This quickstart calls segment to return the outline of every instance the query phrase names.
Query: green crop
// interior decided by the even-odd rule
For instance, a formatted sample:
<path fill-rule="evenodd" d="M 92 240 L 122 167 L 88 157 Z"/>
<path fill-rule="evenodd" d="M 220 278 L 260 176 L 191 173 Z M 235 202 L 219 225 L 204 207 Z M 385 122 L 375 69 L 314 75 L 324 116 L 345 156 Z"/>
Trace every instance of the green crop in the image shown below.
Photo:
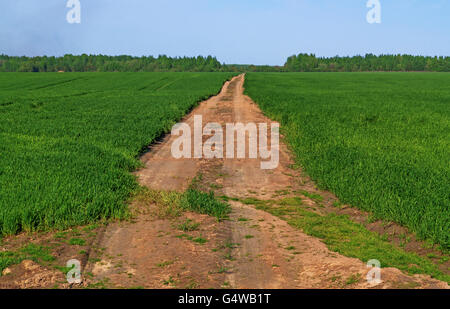
<path fill-rule="evenodd" d="M 25 231 L 65 228 L 107 218 L 121 218 L 127 213 L 126 201 L 137 187 L 136 178 L 130 173 L 140 165 L 139 156 L 153 141 L 166 132 L 198 102 L 219 92 L 223 82 L 232 76 L 226 73 L 38 73 L 0 73 L 0 236 Z"/>
<path fill-rule="evenodd" d="M 249 73 L 246 78 L 246 91 L 269 117 L 280 122 L 287 140 L 296 156 L 297 161 L 320 187 L 334 192 L 342 201 L 371 212 L 378 218 L 392 220 L 408 227 L 421 237 L 431 239 L 447 250 L 450 246 L 450 74 L 442 73 Z"/>

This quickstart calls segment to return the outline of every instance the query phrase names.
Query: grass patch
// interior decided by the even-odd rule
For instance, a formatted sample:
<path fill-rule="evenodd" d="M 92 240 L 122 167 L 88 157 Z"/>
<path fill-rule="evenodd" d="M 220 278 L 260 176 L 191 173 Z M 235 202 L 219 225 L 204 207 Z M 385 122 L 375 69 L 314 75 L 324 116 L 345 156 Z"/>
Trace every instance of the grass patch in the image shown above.
<path fill-rule="evenodd" d="M 208 243 L 207 239 L 206 239 L 202 237 L 199 237 L 195 238 L 191 241 L 201 244 L 205 244 L 207 241 Z"/>
<path fill-rule="evenodd" d="M 318 214 L 298 207 L 287 206 L 282 208 L 278 207 L 273 207 L 259 203 L 258 209 L 266 211 L 287 221 L 290 225 L 300 229 L 307 234 L 321 239 L 327 246 L 331 250 L 346 256 L 357 258 L 365 262 L 375 258 L 381 262 L 382 267 L 394 267 L 411 274 L 428 274 L 437 279 L 450 283 L 450 276 L 441 272 L 430 260 L 413 253 L 409 253 L 382 239 L 380 235 L 374 232 L 369 231 L 362 225 L 354 222 L 344 215 L 329 214 L 324 216 Z"/>
<path fill-rule="evenodd" d="M 186 234 L 182 234 L 175 237 L 182 239 L 184 238 L 186 239 L 202 245 L 209 241 L 208 240 L 202 237 L 198 237 L 194 238 L 193 236 Z"/>
<path fill-rule="evenodd" d="M 215 184 L 216 183 L 211 183 L 210 186 L 211 189 L 215 190 L 222 189 L 223 187 L 223 185 Z"/>
<path fill-rule="evenodd" d="M 50 248 L 38 245 L 33 244 L 29 244 L 16 251 L 4 251 L 0 252 L 0 277 L 3 270 L 11 265 L 18 264 L 24 260 L 31 260 L 37 263 L 45 262 L 46 263 L 54 261 L 55 257 L 51 255 Z"/>
<path fill-rule="evenodd" d="M 58 266 L 54 266 L 54 268 L 60 271 L 65 275 L 68 275 L 66 274 L 76 266 L 74 265 L 71 267 L 64 266 L 60 266 L 56 265 Z"/>
<path fill-rule="evenodd" d="M 72 238 L 69 240 L 69 244 L 72 245 L 84 246 L 86 242 L 84 239 L 78 238 Z"/>
<path fill-rule="evenodd" d="M 233 249 L 238 248 L 240 245 L 240 243 L 238 243 L 226 242 L 224 246 L 224 248 Z"/>
<path fill-rule="evenodd" d="M 284 198 L 277 202 L 279 204 L 277 205 L 288 206 L 298 206 L 302 205 L 302 199 L 298 197 L 290 197 L 288 198 Z"/>
<path fill-rule="evenodd" d="M 359 274 L 353 274 L 355 275 L 351 275 L 346 281 L 345 284 L 348 285 L 356 284 L 356 283 L 360 282 L 361 278 L 361 275 Z"/>
<path fill-rule="evenodd" d="M 162 268 L 166 267 L 173 264 L 175 262 L 173 261 L 165 261 L 160 263 L 159 264 L 158 262 L 157 267 Z"/>
<path fill-rule="evenodd" d="M 195 282 L 195 280 L 193 280 L 184 288 L 187 289 L 197 289 L 199 285 L 197 284 L 199 283 Z"/>
<path fill-rule="evenodd" d="M 226 273 L 230 270 L 228 268 L 221 266 L 223 267 L 220 267 L 218 271 L 215 273 L 220 274 Z"/>
<path fill-rule="evenodd" d="M 187 232 L 198 230 L 200 223 L 195 222 L 190 219 L 186 219 L 185 221 L 178 226 L 178 229 L 182 231 Z"/>
<path fill-rule="evenodd" d="M 297 190 L 299 191 L 295 191 L 295 193 L 300 194 L 311 199 L 315 201 L 319 201 L 319 202 L 323 201 L 323 196 L 319 195 L 320 194 L 311 193 L 307 191 L 303 190 Z"/>
<path fill-rule="evenodd" d="M 176 283 L 175 279 L 171 276 L 169 276 L 169 278 L 162 281 L 163 284 L 167 286 L 169 286 L 170 285 L 175 286 Z"/>
<path fill-rule="evenodd" d="M 160 218 L 165 219 L 178 217 L 182 214 L 181 203 L 182 198 L 182 194 L 173 191 L 151 190 L 145 187 L 140 187 L 139 191 L 135 194 L 134 200 L 138 202 L 142 202 L 146 204 L 153 204 L 157 205 L 156 215 Z"/>
<path fill-rule="evenodd" d="M 213 192 L 206 193 L 192 188 L 190 188 L 183 194 L 183 199 L 181 205 L 182 209 L 196 212 L 202 214 L 207 214 L 215 217 L 220 221 L 228 218 L 229 213 L 231 212 L 231 208 L 229 204 L 216 199 Z"/>
<path fill-rule="evenodd" d="M 234 201 L 239 201 L 239 198 L 224 196 L 226 195 L 223 195 L 219 197 L 218 198 L 226 202 L 231 201 L 229 200 Z"/>
<path fill-rule="evenodd" d="M 175 218 L 180 216 L 185 211 L 190 211 L 215 217 L 219 221 L 227 219 L 229 214 L 231 211 L 231 207 L 223 197 L 217 199 L 213 191 L 208 192 L 210 193 L 203 192 L 197 189 L 198 185 L 202 178 L 199 174 L 193 181 L 189 188 L 183 193 L 173 191 L 151 190 L 142 186 L 136 195 L 135 194 L 134 200 L 146 204 L 155 204 L 157 207 L 157 215 L 161 218 Z M 180 225 L 179 228 L 184 231 L 194 230 L 198 228 L 198 224 L 189 220 L 187 220 Z"/>

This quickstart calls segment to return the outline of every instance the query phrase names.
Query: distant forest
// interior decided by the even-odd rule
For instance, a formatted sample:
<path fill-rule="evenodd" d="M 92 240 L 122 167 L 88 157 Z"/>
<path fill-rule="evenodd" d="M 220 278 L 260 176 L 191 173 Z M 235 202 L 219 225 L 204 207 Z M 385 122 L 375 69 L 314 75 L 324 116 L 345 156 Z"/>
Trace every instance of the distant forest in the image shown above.
<path fill-rule="evenodd" d="M 221 63 L 215 58 L 211 56 L 205 57 L 191 57 L 173 58 L 162 55 L 157 58 L 151 56 L 147 57 L 117 56 L 93 55 L 85 55 L 75 56 L 69 54 L 62 57 L 12 57 L 4 55 L 0 55 L 0 72 L 56 72 L 60 71 L 71 72 L 139 72 L 143 71 L 148 72 L 165 72 L 169 71 L 180 72 L 208 72 L 221 71 L 223 67 Z"/>
<path fill-rule="evenodd" d="M 303 54 L 289 57 L 284 67 L 285 71 L 300 72 L 310 72 L 317 71 L 322 72 L 326 71 L 337 72 L 382 71 L 421 71 L 450 72 L 450 57 L 431 57 L 404 55 L 382 55 L 378 56 L 371 54 L 367 54 L 364 56 L 342 57 L 318 58 L 313 55 Z"/>
<path fill-rule="evenodd" d="M 289 57 L 284 66 L 229 65 L 222 64 L 213 56 L 201 57 L 170 57 L 163 55 L 156 57 L 151 56 L 145 57 L 119 56 L 91 55 L 84 54 L 79 56 L 71 55 L 65 55 L 61 57 L 13 57 L 5 55 L 0 55 L 0 72 L 56 72 L 60 71 L 69 72 L 164 72 L 172 71 L 177 72 L 355 72 L 378 71 L 415 71 L 450 72 L 450 57 L 444 56 L 439 57 L 403 55 L 379 55 L 368 54 L 364 56 L 342 57 L 317 57 L 312 54 L 300 54 Z"/>

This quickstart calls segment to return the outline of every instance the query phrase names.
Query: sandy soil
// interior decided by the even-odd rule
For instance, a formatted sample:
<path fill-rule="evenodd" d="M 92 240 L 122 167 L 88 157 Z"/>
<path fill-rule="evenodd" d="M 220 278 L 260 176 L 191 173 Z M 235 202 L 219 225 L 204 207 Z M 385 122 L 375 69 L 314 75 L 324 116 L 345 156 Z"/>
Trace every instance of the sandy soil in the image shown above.
<path fill-rule="evenodd" d="M 375 286 L 368 284 L 365 279 L 368 269 L 362 261 L 332 252 L 320 241 L 290 226 L 284 221 L 268 213 L 237 202 L 232 202 L 232 212 L 230 220 L 219 222 L 210 217 L 188 212 L 177 219 L 161 219 L 154 215 L 154 205 L 132 205 L 138 209 L 144 209 L 133 222 L 122 222 L 109 225 L 97 239 L 95 246 L 101 254 L 91 256 L 85 271 L 93 276 L 88 282 L 113 287 L 178 288 L 364 288 L 448 288 L 447 284 L 422 275 L 409 276 L 396 269 L 382 268 L 382 283 Z M 171 146 L 176 137 L 168 136 L 141 158 L 146 167 L 136 173 L 141 184 L 153 189 L 184 191 L 195 176 L 201 174 L 203 186 L 230 197 L 269 199 L 285 188 L 317 191 L 313 184 L 301 182 L 301 172 L 290 168 L 293 163 L 287 146 L 280 143 L 280 165 L 274 170 L 261 170 L 259 159 L 174 159 L 171 154 Z M 214 122 L 221 124 L 239 122 L 270 123 L 252 100 L 243 94 L 244 75 L 240 75 L 224 85 L 220 94 L 200 104 L 183 121 L 192 126 L 194 115 L 203 115 L 203 123 Z M 199 229 L 188 233 L 179 230 L 178 225 L 188 219 L 199 224 Z M 363 278 L 350 284 L 348 278 Z M 305 197 L 305 204 L 314 204 Z M 203 244 L 196 242 L 199 238 L 204 240 Z"/>

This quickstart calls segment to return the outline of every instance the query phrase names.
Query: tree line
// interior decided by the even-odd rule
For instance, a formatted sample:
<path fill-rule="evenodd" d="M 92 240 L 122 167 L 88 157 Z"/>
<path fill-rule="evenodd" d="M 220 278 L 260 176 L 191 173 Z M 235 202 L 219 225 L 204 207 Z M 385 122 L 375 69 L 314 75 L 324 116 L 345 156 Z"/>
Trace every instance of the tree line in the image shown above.
<path fill-rule="evenodd" d="M 214 57 L 210 56 L 204 57 L 200 56 L 196 57 L 176 57 L 174 58 L 163 55 L 161 55 L 156 58 L 152 56 L 147 57 L 119 56 L 91 55 L 82 54 L 78 56 L 68 54 L 61 57 L 13 57 L 4 55 L 0 55 L 0 72 L 56 72 L 60 71 L 69 72 L 138 72 L 142 71 L 151 72 L 166 72 L 170 71 L 179 72 L 207 72 L 220 71 L 223 65 Z"/>
<path fill-rule="evenodd" d="M 450 72 L 450 57 L 438 56 L 433 57 L 427 56 L 397 55 L 382 55 L 378 56 L 371 54 L 367 54 L 364 56 L 342 57 L 332 57 L 328 58 L 322 57 L 317 57 L 313 54 L 301 54 L 289 57 L 286 62 L 283 69 L 290 72 L 353 72 L 376 71 L 419 71 L 442 72 Z"/>
<path fill-rule="evenodd" d="M 91 55 L 84 54 L 77 56 L 68 54 L 61 57 L 16 57 L 4 55 L 0 55 L 0 72 L 104 72 L 203 72 L 354 72 L 377 71 L 415 71 L 450 72 L 450 57 L 440 56 L 382 55 L 367 54 L 363 56 L 343 57 L 317 57 L 313 54 L 300 54 L 289 57 L 283 66 L 230 65 L 222 64 L 213 56 L 183 57 L 170 57 L 163 55 L 156 57 L 150 56 L 146 57 Z"/>

